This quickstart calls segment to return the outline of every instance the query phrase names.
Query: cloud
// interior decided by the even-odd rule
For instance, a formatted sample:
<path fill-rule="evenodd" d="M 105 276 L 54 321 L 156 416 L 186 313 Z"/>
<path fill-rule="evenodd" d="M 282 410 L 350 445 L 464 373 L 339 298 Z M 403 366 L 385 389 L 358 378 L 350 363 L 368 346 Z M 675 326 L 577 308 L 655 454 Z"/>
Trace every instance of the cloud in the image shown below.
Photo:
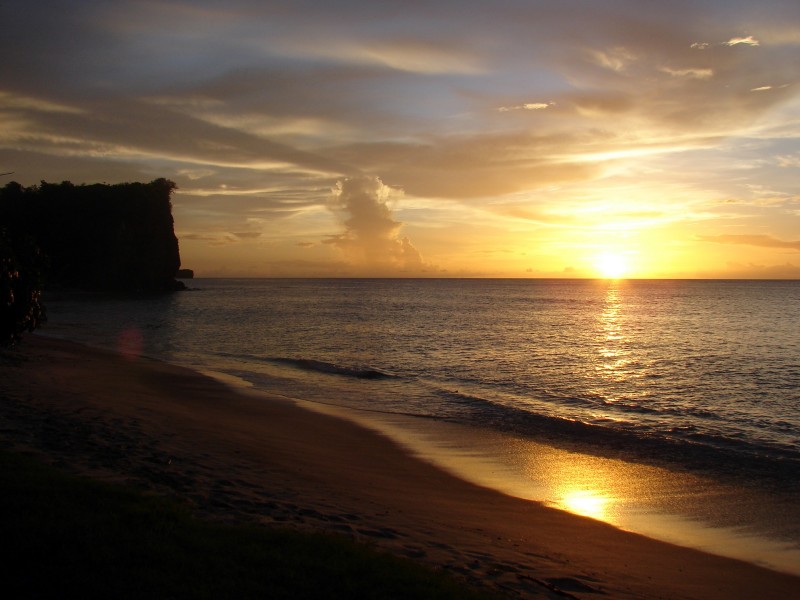
<path fill-rule="evenodd" d="M 590 59 L 596 64 L 604 68 L 618 72 L 623 71 L 632 63 L 636 60 L 636 55 L 630 50 L 624 47 L 617 47 L 606 50 L 593 50 L 589 52 Z"/>
<path fill-rule="evenodd" d="M 195 180 L 204 178 L 215 174 L 215 171 L 211 169 L 199 168 L 187 168 L 183 169 L 178 169 L 176 173 L 191 180 Z"/>
<path fill-rule="evenodd" d="M 732 38 L 723 44 L 730 47 L 738 45 L 759 46 L 760 42 L 751 36 L 747 36 L 745 37 L 736 37 Z"/>
<path fill-rule="evenodd" d="M 760 42 L 752 36 L 740 37 L 734 37 L 724 42 L 721 42 L 714 44 L 707 42 L 695 42 L 690 45 L 690 49 L 701 50 L 707 50 L 715 46 L 724 46 L 731 47 L 739 45 L 752 46 L 760 46 Z"/>
<path fill-rule="evenodd" d="M 540 103 L 526 103 L 521 105 L 509 106 L 502 106 L 497 110 L 501 112 L 506 112 L 520 110 L 542 110 L 547 108 L 553 105 L 553 102 L 544 103 L 538 102 Z"/>
<path fill-rule="evenodd" d="M 777 157 L 778 163 L 779 166 L 785 168 L 796 167 L 800 168 L 800 153 L 795 155 L 782 155 Z"/>
<path fill-rule="evenodd" d="M 725 271 L 707 274 L 700 274 L 704 277 L 710 276 L 717 277 L 751 279 L 800 279 L 800 265 L 796 265 L 788 262 L 783 264 L 771 265 L 758 264 L 752 263 L 744 264 L 736 262 L 729 262 Z"/>
<path fill-rule="evenodd" d="M 209 246 L 214 247 L 222 247 L 229 246 L 238 242 L 236 238 L 230 235 L 218 235 L 198 233 L 192 233 L 178 232 L 181 240 L 192 241 L 198 241 L 203 242 Z"/>
<path fill-rule="evenodd" d="M 24 110 L 33 110 L 41 112 L 49 112 L 71 114 L 80 114 L 86 111 L 76 107 L 63 104 L 56 101 L 50 101 L 30 96 L 26 96 L 0 90 L 0 106 L 5 110 L 11 109 Z"/>
<path fill-rule="evenodd" d="M 713 69 L 707 68 L 697 68 L 675 69 L 667 67 L 663 67 L 659 70 L 675 77 L 686 77 L 696 79 L 706 79 L 711 78 L 714 74 Z"/>
<path fill-rule="evenodd" d="M 375 64 L 402 71 L 426 74 L 457 73 L 477 73 L 483 70 L 479 62 L 467 52 L 459 50 L 440 42 L 433 42 L 418 38 L 402 38 L 373 40 L 333 39 L 321 40 L 317 43 L 310 43 L 305 39 L 301 45 L 293 42 L 286 45 L 296 56 L 319 57 L 355 64 Z"/>
<path fill-rule="evenodd" d="M 723 244 L 745 245 L 769 248 L 783 248 L 800 251 L 800 240 L 794 241 L 784 241 L 768 235 L 760 234 L 741 235 L 731 234 L 708 236 L 698 236 L 701 241 Z"/>
<path fill-rule="evenodd" d="M 181 232 L 181 239 L 187 240 L 202 241 L 215 241 L 217 238 L 214 236 L 207 235 L 205 234 L 193 233 Z"/>
<path fill-rule="evenodd" d="M 601 170 L 598 166 L 571 160 L 569 155 L 579 147 L 600 144 L 607 148 L 609 140 L 607 135 L 595 132 L 580 139 L 567 134 L 540 135 L 517 131 L 505 133 L 442 136 L 431 136 L 420 142 L 408 141 L 356 144 L 335 149 L 335 154 L 349 163 L 361 165 L 365 172 L 381 173 L 384 180 L 394 185 L 401 185 L 407 194 L 420 197 L 460 199 L 465 200 L 503 195 L 560 183 L 582 181 L 599 175 Z"/>
<path fill-rule="evenodd" d="M 629 93 L 594 90 L 577 93 L 570 93 L 559 99 L 559 105 L 567 106 L 575 109 L 580 116 L 591 117 L 605 118 L 611 115 L 619 116 L 623 113 L 631 111 L 636 108 L 635 96 Z"/>
<path fill-rule="evenodd" d="M 279 168 L 291 167 L 329 175 L 355 174 L 357 170 L 336 160 L 277 141 L 242 131 L 216 125 L 177 111 L 145 101 L 115 97 L 99 97 L 82 101 L 82 110 L 45 110 L 40 107 L 52 104 L 45 98 L 25 106 L 9 108 L 0 102 L 0 114 L 5 111 L 25 123 L 25 134 L 19 136 L 18 146 L 40 149 L 47 153 L 141 159 L 181 161 L 204 167 Z"/>
<path fill-rule="evenodd" d="M 672 201 L 664 185 L 678 178 L 686 196 L 742 199 L 753 182 L 792 192 L 792 169 L 797 166 L 797 94 L 800 69 L 798 58 L 800 4 L 765 0 L 770 8 L 680 1 L 659 12 L 636 1 L 533 3 L 500 0 L 492 5 L 448 0 L 399 6 L 377 1 L 271 3 L 231 0 L 223 4 L 177 0 L 144 3 L 128 0 L 84 3 L 79 11 L 69 3 L 12 2 L 0 5 L 6 33 L 0 43 L 0 172 L 11 171 L 27 186 L 40 180 L 127 181 L 169 177 L 180 185 L 174 200 L 176 224 L 187 232 L 207 234 L 242 255 L 214 252 L 215 261 L 232 263 L 255 245 L 282 244 L 287 259 L 293 251 L 324 263 L 328 255 L 364 265 L 369 242 L 385 270 L 415 263 L 419 255 L 403 231 L 440 263 L 483 243 L 490 227 L 535 227 L 568 213 L 580 190 L 614 188 L 641 204 Z M 373 239 L 345 203 L 340 206 L 341 234 L 304 251 L 297 240 L 319 240 L 333 230 L 329 192 L 337 180 L 360 181 L 363 174 L 380 174 L 386 185 L 404 189 L 403 212 L 393 210 L 391 198 L 377 201 L 386 208 Z M 762 203 L 758 217 L 739 215 L 742 229 L 780 236 L 788 209 Z M 517 224 L 495 207 L 517 204 L 530 211 Z M 229 232 L 249 232 L 253 218 L 259 219 L 260 239 L 242 239 Z M 487 219 L 468 235 L 462 224 L 477 212 Z M 453 224 L 452 242 L 441 242 L 448 225 Z M 195 252 L 205 240 L 193 239 L 190 246 Z"/>
<path fill-rule="evenodd" d="M 425 269 L 421 255 L 408 238 L 399 235 L 402 224 L 394 219 L 388 203 L 389 199 L 397 196 L 399 192 L 387 186 L 378 177 L 359 177 L 340 180 L 334 191 L 331 208 L 342 220 L 345 229 L 343 233 L 330 238 L 327 242 L 340 249 L 351 264 L 369 274 L 388 274 L 402 272 L 419 272 Z"/>

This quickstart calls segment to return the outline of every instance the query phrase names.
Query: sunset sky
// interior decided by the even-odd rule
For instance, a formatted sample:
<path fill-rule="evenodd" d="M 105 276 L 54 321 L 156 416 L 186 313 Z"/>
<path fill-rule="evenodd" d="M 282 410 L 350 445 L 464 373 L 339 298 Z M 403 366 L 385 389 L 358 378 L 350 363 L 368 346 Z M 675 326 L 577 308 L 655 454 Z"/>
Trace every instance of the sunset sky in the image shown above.
<path fill-rule="evenodd" d="M 609 275 L 640 277 L 800 277 L 800 1 L 571 1 L 567 0 L 277 2 L 249 0 L 201 1 L 10 1 L 0 3 L 0 120 L 0 173 L 0 183 L 149 181 L 162 176 L 177 182 L 173 213 L 184 265 L 202 276 L 450 276 L 573 277 Z"/>

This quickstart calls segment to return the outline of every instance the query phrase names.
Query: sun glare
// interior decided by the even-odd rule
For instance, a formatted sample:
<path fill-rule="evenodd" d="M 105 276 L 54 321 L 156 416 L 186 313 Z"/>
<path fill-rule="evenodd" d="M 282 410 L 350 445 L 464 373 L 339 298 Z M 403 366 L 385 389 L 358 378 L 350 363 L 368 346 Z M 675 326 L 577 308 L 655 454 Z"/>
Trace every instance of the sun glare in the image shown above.
<path fill-rule="evenodd" d="M 570 512 L 600 520 L 604 520 L 608 518 L 608 510 L 611 499 L 599 493 L 591 491 L 574 491 L 565 495 L 561 502 L 562 506 Z"/>
<path fill-rule="evenodd" d="M 602 277 L 610 279 L 617 279 L 623 277 L 628 273 L 629 267 L 627 260 L 622 254 L 610 252 L 606 252 L 597 256 L 595 260 L 595 266 L 598 272 Z"/>

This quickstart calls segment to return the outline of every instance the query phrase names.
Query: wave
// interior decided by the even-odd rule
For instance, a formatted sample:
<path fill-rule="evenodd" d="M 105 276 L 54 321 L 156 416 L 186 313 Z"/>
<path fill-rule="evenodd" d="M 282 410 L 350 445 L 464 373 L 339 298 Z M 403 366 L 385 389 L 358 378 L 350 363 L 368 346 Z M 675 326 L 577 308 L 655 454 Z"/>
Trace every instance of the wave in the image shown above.
<path fill-rule="evenodd" d="M 345 365 L 317 359 L 225 354 L 229 358 L 245 362 L 288 366 L 294 369 L 354 379 L 395 381 L 404 384 L 400 395 L 393 388 L 382 388 L 379 394 L 362 398 L 359 392 L 348 395 L 348 400 L 336 402 L 355 410 L 438 419 L 501 431 L 535 439 L 567 449 L 604 456 L 641 461 L 679 469 L 688 468 L 715 474 L 767 480 L 800 487 L 800 447 L 732 436 L 716 427 L 720 417 L 713 412 L 689 407 L 648 407 L 627 398 L 612 403 L 601 397 L 573 396 L 542 391 L 535 404 L 524 401 L 524 396 L 494 397 L 474 387 L 475 382 L 449 380 L 451 387 L 442 380 L 392 374 L 370 366 Z M 325 400 L 310 388 L 301 392 L 311 401 Z M 694 423 L 671 418 L 696 411 Z M 615 408 L 620 413 L 597 414 L 593 408 Z M 646 420 L 626 417 L 625 413 L 646 416 Z M 245 369 L 243 376 L 253 378 L 254 374 Z M 254 381 L 258 387 L 267 383 Z"/>
<path fill-rule="evenodd" d="M 303 370 L 319 372 L 350 377 L 361 379 L 383 379 L 394 378 L 395 376 L 375 368 L 347 366 L 314 359 L 295 358 L 283 358 L 279 357 L 266 359 L 270 362 L 289 365 Z"/>
<path fill-rule="evenodd" d="M 373 367 L 353 366 L 343 365 L 315 359 L 303 358 L 269 357 L 264 357 L 247 354 L 229 353 L 221 352 L 217 355 L 249 363 L 266 363 L 286 365 L 303 370 L 336 375 L 360 379 L 386 379 L 395 378 L 396 376 Z"/>
<path fill-rule="evenodd" d="M 659 428 L 624 420 L 598 418 L 591 421 L 545 413 L 530 406 L 515 406 L 474 394 L 453 390 L 440 389 L 435 393 L 442 401 L 460 406 L 449 419 L 467 422 L 545 441 L 557 446 L 609 457 L 638 460 L 671 468 L 688 468 L 718 475 L 728 475 L 751 480 L 767 480 L 783 488 L 787 486 L 800 486 L 800 452 L 797 448 L 779 444 L 758 443 L 708 431 L 700 432 L 691 427 Z"/>

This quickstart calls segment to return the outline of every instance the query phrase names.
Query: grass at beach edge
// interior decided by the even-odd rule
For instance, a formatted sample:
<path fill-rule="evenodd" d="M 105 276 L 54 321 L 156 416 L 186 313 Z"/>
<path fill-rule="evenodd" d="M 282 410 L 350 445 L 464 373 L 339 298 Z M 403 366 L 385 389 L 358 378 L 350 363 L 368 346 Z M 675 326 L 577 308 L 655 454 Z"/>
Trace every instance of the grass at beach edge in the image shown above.
<path fill-rule="evenodd" d="M 248 525 L 233 525 L 207 522 L 194 517 L 188 507 L 177 501 L 65 473 L 20 454 L 0 450 L 0 535 L 4 548 L 5 591 L 13 598 L 256 598 L 483 598 L 490 597 L 444 574 L 406 560 L 384 554 L 341 537 Z"/>

